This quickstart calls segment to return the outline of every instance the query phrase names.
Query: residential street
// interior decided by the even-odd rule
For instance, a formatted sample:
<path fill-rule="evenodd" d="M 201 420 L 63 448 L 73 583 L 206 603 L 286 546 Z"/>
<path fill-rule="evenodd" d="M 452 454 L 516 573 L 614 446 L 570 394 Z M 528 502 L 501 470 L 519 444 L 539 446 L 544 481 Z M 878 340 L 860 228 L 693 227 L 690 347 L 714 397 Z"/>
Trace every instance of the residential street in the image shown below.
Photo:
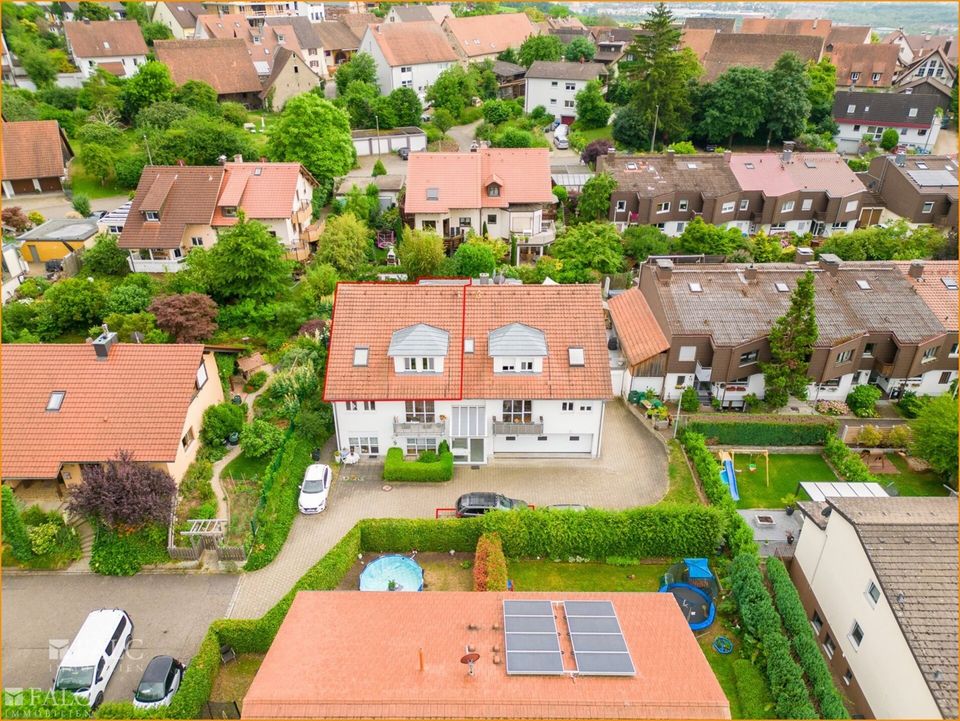
<path fill-rule="evenodd" d="M 2 593 L 2 637 L 3 681 L 6 688 L 50 688 L 60 658 L 90 611 L 102 608 L 121 608 L 129 613 L 134 625 L 134 642 L 108 686 L 105 700 L 129 700 L 145 666 L 154 655 L 171 654 L 185 663 L 194 655 L 210 623 L 224 616 L 238 579 L 235 575 L 210 574 L 170 575 L 143 574 L 127 578 L 113 578 L 90 574 L 39 573 L 31 576 L 4 574 Z"/>

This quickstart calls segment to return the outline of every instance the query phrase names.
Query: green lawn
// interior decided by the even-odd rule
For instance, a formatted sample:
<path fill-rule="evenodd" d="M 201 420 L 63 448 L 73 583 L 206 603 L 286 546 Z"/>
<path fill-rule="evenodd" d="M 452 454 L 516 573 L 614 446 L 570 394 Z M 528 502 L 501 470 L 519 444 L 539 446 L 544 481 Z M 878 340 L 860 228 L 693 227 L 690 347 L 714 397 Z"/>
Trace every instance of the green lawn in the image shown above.
<path fill-rule="evenodd" d="M 74 159 L 71 169 L 71 187 L 74 195 L 85 195 L 90 199 L 94 199 L 127 194 L 128 190 L 118 185 L 113 182 L 109 182 L 105 185 L 101 185 L 99 181 L 87 175 L 82 171 L 82 167 L 78 161 Z"/>
<path fill-rule="evenodd" d="M 835 481 L 837 478 L 820 454 L 769 454 L 769 486 L 766 482 L 764 457 L 760 454 L 753 455 L 744 453 L 735 455 L 735 464 L 740 500 L 737 504 L 739 508 L 765 508 L 770 509 L 783 508 L 782 498 L 787 494 L 796 493 L 800 481 Z M 751 461 L 756 464 L 756 470 L 751 472 L 748 467 Z"/>
<path fill-rule="evenodd" d="M 660 503 L 699 503 L 700 499 L 697 493 L 694 480 L 687 463 L 685 455 L 678 441 L 672 439 L 669 443 L 669 490 Z"/>
<path fill-rule="evenodd" d="M 273 459 L 269 455 L 261 459 L 251 458 L 242 453 L 230 462 L 224 469 L 221 475 L 225 478 L 244 479 L 261 478 L 269 463 Z"/>
<path fill-rule="evenodd" d="M 910 469 L 905 459 L 896 454 L 887 454 L 887 459 L 893 462 L 900 474 L 880 474 L 881 482 L 893 481 L 901 496 L 945 496 L 949 494 L 938 474 L 931 471 L 917 472 Z"/>
<path fill-rule="evenodd" d="M 572 591 L 649 592 L 658 590 L 660 578 L 669 566 L 668 561 L 625 566 L 617 566 L 600 563 L 573 563 L 530 560 L 508 561 L 508 577 L 513 581 L 515 591 Z"/>
<path fill-rule="evenodd" d="M 596 140 L 603 139 L 608 139 L 612 140 L 612 125 L 607 125 L 600 128 L 586 130 L 576 129 L 576 132 L 583 136 L 587 144 Z"/>

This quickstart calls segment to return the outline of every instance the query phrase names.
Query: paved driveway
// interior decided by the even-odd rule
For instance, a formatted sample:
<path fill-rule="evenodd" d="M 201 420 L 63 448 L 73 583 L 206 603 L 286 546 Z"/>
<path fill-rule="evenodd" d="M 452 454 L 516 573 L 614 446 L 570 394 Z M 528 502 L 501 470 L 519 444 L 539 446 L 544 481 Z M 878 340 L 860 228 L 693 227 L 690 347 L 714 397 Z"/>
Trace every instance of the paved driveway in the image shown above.
<path fill-rule="evenodd" d="M 117 607 L 128 611 L 134 624 L 134 642 L 109 684 L 105 696 L 107 700 L 129 700 L 147 663 L 155 655 L 170 654 L 186 662 L 195 654 L 211 621 L 224 617 L 238 579 L 236 575 L 167 575 L 143 574 L 128 578 L 113 578 L 89 574 L 78 575 L 58 574 L 14 575 L 4 574 L 2 591 L 2 641 L 3 685 L 8 688 L 50 687 L 62 654 L 91 610 Z"/>
<path fill-rule="evenodd" d="M 327 511 L 319 516 L 297 518 L 286 543 L 277 559 L 264 569 L 243 575 L 229 615 L 235 618 L 257 617 L 265 612 L 362 517 L 433 517 L 436 507 L 450 507 L 461 493 L 477 490 L 496 491 L 540 506 L 558 503 L 579 503 L 602 508 L 623 508 L 656 503 L 666 492 L 668 484 L 666 451 L 661 441 L 628 411 L 618 399 L 607 404 L 601 457 L 597 460 L 567 459 L 500 459 L 473 471 L 469 466 L 457 467 L 453 481 L 441 484 L 398 484 L 389 493 L 382 490 L 383 482 L 377 477 L 360 480 L 337 479 L 334 483 Z"/>

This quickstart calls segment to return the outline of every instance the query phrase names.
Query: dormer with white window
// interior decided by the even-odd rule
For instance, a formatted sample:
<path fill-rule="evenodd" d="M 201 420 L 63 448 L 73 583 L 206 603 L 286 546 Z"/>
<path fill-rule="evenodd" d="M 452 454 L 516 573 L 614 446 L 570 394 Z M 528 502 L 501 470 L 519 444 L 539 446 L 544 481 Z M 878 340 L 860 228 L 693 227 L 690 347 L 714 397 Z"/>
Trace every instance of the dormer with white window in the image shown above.
<path fill-rule="evenodd" d="M 521 323 L 513 323 L 493 330 L 488 336 L 488 354 L 493 360 L 493 373 L 525 373 L 536 374 L 543 372 L 543 360 L 547 355 L 547 347 L 545 335 L 543 331 Z"/>
<path fill-rule="evenodd" d="M 499 198 L 502 193 L 503 180 L 495 174 L 494 174 L 485 179 L 484 185 L 487 198 Z"/>
<path fill-rule="evenodd" d="M 449 332 L 426 324 L 421 323 L 393 332 L 388 350 L 388 356 L 394 359 L 395 372 L 399 374 L 424 373 L 442 373 L 444 369 L 444 360 L 449 350 Z"/>

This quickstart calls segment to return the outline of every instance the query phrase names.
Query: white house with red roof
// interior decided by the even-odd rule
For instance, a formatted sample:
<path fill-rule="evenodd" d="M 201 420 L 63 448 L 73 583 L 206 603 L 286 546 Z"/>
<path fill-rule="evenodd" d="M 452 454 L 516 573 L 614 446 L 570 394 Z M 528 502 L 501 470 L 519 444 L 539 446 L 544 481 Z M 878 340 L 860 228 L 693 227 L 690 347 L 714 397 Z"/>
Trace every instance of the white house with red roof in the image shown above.
<path fill-rule="evenodd" d="M 412 219 L 414 228 L 434 230 L 444 236 L 458 235 L 471 230 L 481 234 L 485 228 L 490 237 L 508 239 L 515 236 L 521 249 L 542 255 L 543 249 L 556 239 L 553 221 L 544 219 L 544 210 L 551 210 L 557 199 L 552 193 L 548 148 L 483 148 L 476 152 L 450 153 L 419 153 L 410 155 L 404 211 Z"/>
<path fill-rule="evenodd" d="M 324 395 L 333 407 L 338 448 L 365 456 L 382 456 L 393 446 L 410 455 L 437 448 L 441 441 L 447 441 L 457 463 L 483 464 L 498 456 L 543 456 L 596 457 L 600 454 L 605 401 L 613 396 L 600 287 L 595 285 L 500 285 L 460 279 L 406 283 L 340 283 L 336 291 Z"/>
<path fill-rule="evenodd" d="M 413 89 L 423 99 L 429 87 L 433 84 L 440 73 L 458 62 L 458 56 L 439 25 L 431 20 L 399 23 L 381 23 L 368 25 L 362 36 L 358 50 L 373 56 L 377 69 L 377 79 L 381 93 L 386 94 L 400 87 Z"/>

